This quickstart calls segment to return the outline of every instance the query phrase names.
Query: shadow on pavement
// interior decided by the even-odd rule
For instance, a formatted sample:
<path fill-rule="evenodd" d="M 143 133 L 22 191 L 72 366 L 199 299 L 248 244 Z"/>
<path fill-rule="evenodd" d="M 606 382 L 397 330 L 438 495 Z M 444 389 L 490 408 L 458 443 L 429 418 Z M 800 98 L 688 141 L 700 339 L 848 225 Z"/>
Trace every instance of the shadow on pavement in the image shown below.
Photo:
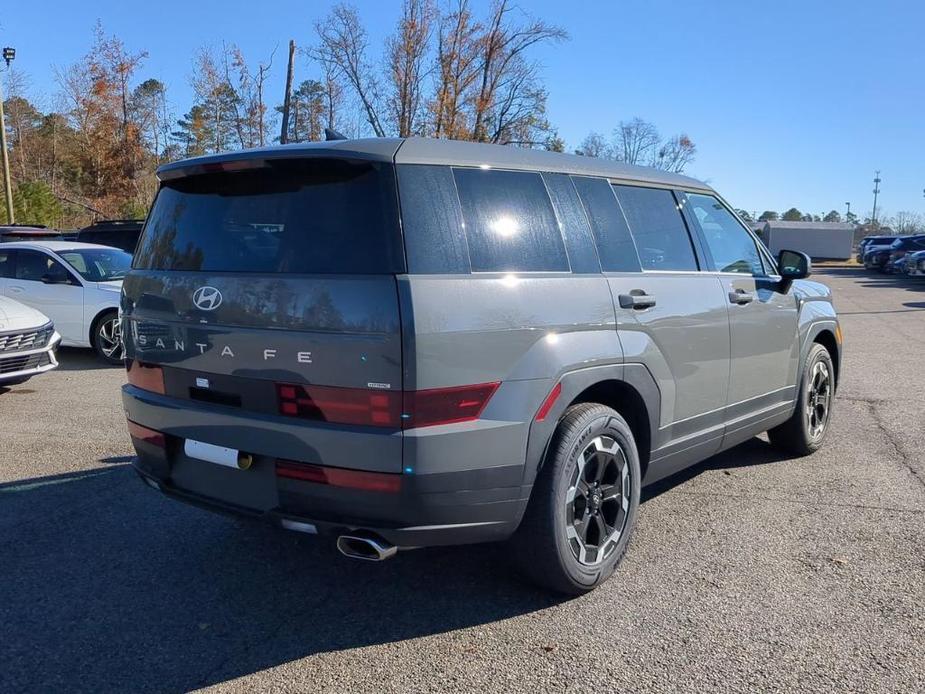
<path fill-rule="evenodd" d="M 647 501 L 675 488 L 704 472 L 708 470 L 719 470 L 751 467 L 782 462 L 788 458 L 787 454 L 781 452 L 772 447 L 766 440 L 755 437 L 743 443 L 653 484 L 649 485 L 642 490 L 642 502 Z"/>
<path fill-rule="evenodd" d="M 505 562 L 503 545 L 408 551 L 388 563 L 369 564 L 344 558 L 334 550 L 331 542 L 212 514 L 168 500 L 141 484 L 128 465 L 112 463 L 106 469 L 0 484 L 0 691 L 184 691 L 238 677 L 317 653 L 394 642 L 491 622 L 553 606 L 560 600 L 522 582 Z"/>
<path fill-rule="evenodd" d="M 563 600 L 523 582 L 506 561 L 504 544 L 414 550 L 380 564 L 357 562 L 338 555 L 331 540 L 282 531 L 255 521 L 232 519 L 183 505 L 144 487 L 122 457 L 111 457 L 106 468 L 0 484 L 0 566 L 0 691 L 47 689 L 102 691 L 184 691 L 225 681 L 319 653 L 401 641 L 489 623 L 554 606 Z M 756 438 L 643 490 L 644 503 L 707 470 L 771 464 L 786 457 Z"/>

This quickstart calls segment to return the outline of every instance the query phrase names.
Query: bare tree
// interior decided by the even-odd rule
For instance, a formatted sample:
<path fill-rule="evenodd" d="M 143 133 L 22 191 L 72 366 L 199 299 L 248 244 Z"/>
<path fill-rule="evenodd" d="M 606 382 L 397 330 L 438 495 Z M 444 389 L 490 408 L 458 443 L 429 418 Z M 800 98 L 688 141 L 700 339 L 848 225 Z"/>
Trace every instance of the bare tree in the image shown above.
<path fill-rule="evenodd" d="M 400 137 L 407 137 L 422 131 L 421 123 L 424 82 L 426 75 L 426 59 L 436 14 L 432 0 L 403 0 L 402 15 L 395 33 L 386 41 L 387 69 L 391 92 L 388 99 L 388 113 L 394 129 Z"/>
<path fill-rule="evenodd" d="M 576 154 L 592 157 L 608 159 L 613 158 L 612 148 L 602 134 L 595 132 L 591 132 L 585 137 L 580 146 L 576 150 Z"/>
<path fill-rule="evenodd" d="M 232 88 L 236 97 L 230 101 L 234 115 L 235 130 L 241 147 L 246 148 L 264 145 L 268 135 L 268 127 L 266 117 L 266 108 L 264 100 L 264 86 L 275 56 L 276 46 L 272 51 L 268 61 L 258 63 L 256 70 L 251 70 L 241 49 L 235 44 L 223 45 L 222 56 L 225 83 Z"/>
<path fill-rule="evenodd" d="M 471 131 L 467 112 L 468 96 L 479 75 L 478 59 L 480 55 L 478 37 L 482 30 L 481 25 L 474 21 L 467 0 L 456 0 L 455 4 L 448 7 L 441 20 L 438 33 L 436 73 L 437 77 L 435 95 L 429 106 L 433 123 L 433 136 L 455 139 L 469 139 Z"/>
<path fill-rule="evenodd" d="M 676 173 L 682 173 L 687 165 L 692 162 L 696 154 L 696 146 L 687 135 L 682 133 L 662 143 L 658 149 L 651 165 L 659 169 Z"/>
<path fill-rule="evenodd" d="M 32 132 L 40 125 L 41 115 L 25 97 L 27 86 L 27 80 L 23 72 L 11 68 L 7 72 L 7 83 L 5 89 L 6 100 L 4 105 L 6 112 L 7 126 L 10 132 L 9 139 L 9 146 L 18 165 L 20 178 L 24 180 L 31 178 L 29 170 L 33 158 L 30 151 L 30 143 Z"/>
<path fill-rule="evenodd" d="M 234 123 L 235 117 L 233 112 L 237 96 L 225 76 L 223 68 L 224 58 L 218 59 L 210 48 L 204 47 L 199 50 L 194 60 L 194 71 L 191 83 L 200 106 L 202 116 L 207 116 L 202 127 L 203 132 L 209 136 L 212 152 L 218 152 L 228 149 L 230 145 L 229 136 L 235 129 Z"/>
<path fill-rule="evenodd" d="M 629 121 L 621 121 L 614 132 L 614 154 L 616 159 L 625 163 L 643 165 L 649 163 L 653 153 L 660 145 L 660 137 L 655 125 L 636 117 Z"/>
<path fill-rule="evenodd" d="M 486 30 L 479 40 L 480 50 L 479 78 L 474 105 L 473 139 L 486 142 L 521 144 L 536 144 L 531 130 L 549 128 L 544 117 L 546 93 L 538 83 L 538 65 L 525 57 L 529 49 L 543 42 L 564 40 L 568 36 L 564 30 L 527 16 L 524 24 L 514 24 L 511 14 L 518 9 L 507 0 L 494 0 Z"/>
<path fill-rule="evenodd" d="M 327 17 L 314 26 L 319 39 L 319 44 L 312 52 L 313 57 L 325 65 L 331 74 L 342 80 L 352 88 L 360 103 L 367 122 L 377 137 L 386 136 L 380 115 L 380 88 L 366 55 L 368 38 L 357 12 L 352 6 L 343 3 L 335 6 Z"/>
<path fill-rule="evenodd" d="M 921 215 L 917 213 L 908 211 L 898 211 L 893 217 L 888 219 L 886 222 L 892 229 L 895 233 L 900 235 L 913 234 L 920 232 L 923 227 L 923 219 Z"/>

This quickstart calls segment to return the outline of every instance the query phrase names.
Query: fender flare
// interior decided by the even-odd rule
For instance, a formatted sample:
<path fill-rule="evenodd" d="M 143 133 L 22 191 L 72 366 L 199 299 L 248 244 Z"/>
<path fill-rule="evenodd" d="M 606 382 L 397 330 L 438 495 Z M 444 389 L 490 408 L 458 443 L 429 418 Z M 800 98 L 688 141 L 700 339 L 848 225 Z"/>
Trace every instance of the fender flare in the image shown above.
<path fill-rule="evenodd" d="M 596 384 L 609 381 L 621 382 L 635 390 L 646 404 L 652 448 L 656 445 L 660 407 L 660 393 L 656 382 L 646 367 L 641 363 L 609 364 L 577 368 L 562 371 L 557 378 L 551 381 L 550 393 L 557 383 L 561 385 L 561 392 L 545 418 L 538 422 L 533 413 L 528 431 L 523 483 L 532 486 L 540 469 L 559 421 L 573 401 L 583 392 Z"/>
<path fill-rule="evenodd" d="M 809 351 L 813 343 L 817 341 L 816 338 L 824 331 L 830 332 L 835 337 L 836 349 L 835 354 L 831 355 L 836 370 L 835 386 L 837 390 L 841 377 L 842 343 L 838 340 L 839 326 L 837 318 L 833 317 L 826 317 L 824 318 L 816 318 L 807 326 L 806 333 L 801 345 L 799 368 L 798 373 L 802 373 Z"/>

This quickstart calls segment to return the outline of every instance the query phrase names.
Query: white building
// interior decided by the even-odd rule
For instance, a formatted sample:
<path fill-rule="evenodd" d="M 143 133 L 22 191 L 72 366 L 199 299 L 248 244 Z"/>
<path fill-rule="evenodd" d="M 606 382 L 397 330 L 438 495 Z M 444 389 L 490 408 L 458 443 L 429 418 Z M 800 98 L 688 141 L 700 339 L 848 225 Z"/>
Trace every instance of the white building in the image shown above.
<path fill-rule="evenodd" d="M 770 221 L 765 223 L 760 235 L 770 250 L 776 255 L 783 249 L 802 251 L 814 259 L 848 259 L 852 256 L 854 245 L 854 226 L 847 223 Z"/>

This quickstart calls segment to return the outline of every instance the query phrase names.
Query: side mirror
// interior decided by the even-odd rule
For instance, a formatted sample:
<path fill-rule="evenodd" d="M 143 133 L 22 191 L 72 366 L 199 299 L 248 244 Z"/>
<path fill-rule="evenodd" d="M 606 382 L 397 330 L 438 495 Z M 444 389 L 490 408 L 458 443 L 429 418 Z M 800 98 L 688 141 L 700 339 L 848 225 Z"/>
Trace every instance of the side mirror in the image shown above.
<path fill-rule="evenodd" d="M 781 250 L 778 257 L 778 268 L 781 279 L 781 285 L 788 286 L 794 280 L 809 277 L 811 273 L 811 258 L 806 254 L 798 251 L 788 250 Z"/>

